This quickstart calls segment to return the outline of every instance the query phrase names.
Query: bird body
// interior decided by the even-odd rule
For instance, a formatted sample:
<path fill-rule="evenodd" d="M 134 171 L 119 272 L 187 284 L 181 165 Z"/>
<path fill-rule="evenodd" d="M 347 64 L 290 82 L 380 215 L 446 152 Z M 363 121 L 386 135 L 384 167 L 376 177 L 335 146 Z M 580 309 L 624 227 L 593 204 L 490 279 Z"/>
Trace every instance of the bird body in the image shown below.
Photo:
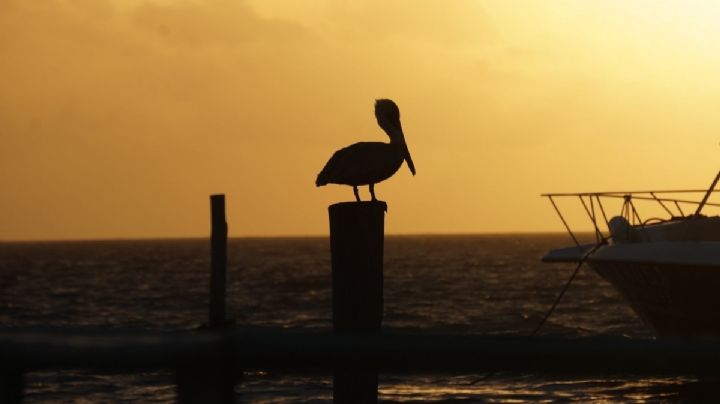
<path fill-rule="evenodd" d="M 378 183 L 391 177 L 402 165 L 404 158 L 403 148 L 397 144 L 377 142 L 359 142 L 335 152 L 318 176 L 316 182 L 317 187 L 330 183 L 357 186 Z"/>
<path fill-rule="evenodd" d="M 411 172 L 415 175 L 415 168 L 404 138 L 399 118 L 399 110 L 394 102 L 388 99 L 376 100 L 375 113 L 379 125 L 388 135 L 391 139 L 390 143 L 376 142 L 359 142 L 339 150 L 335 152 L 318 175 L 316 181 L 316 186 L 322 186 L 330 183 L 348 185 L 353 186 L 354 193 L 357 200 L 360 200 L 357 190 L 357 186 L 368 185 L 373 200 L 376 200 L 374 192 L 374 185 L 389 178 L 396 173 L 405 160 Z"/>

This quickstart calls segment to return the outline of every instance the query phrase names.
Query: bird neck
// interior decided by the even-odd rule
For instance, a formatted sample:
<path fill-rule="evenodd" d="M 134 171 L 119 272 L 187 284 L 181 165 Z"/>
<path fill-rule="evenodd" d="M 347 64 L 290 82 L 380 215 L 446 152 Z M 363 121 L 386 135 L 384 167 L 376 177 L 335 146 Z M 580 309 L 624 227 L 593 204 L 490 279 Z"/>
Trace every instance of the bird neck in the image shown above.
<path fill-rule="evenodd" d="M 400 144 L 405 143 L 404 136 L 402 129 L 398 126 L 391 124 L 385 124 L 380 126 L 386 133 L 389 136 L 391 144 Z"/>

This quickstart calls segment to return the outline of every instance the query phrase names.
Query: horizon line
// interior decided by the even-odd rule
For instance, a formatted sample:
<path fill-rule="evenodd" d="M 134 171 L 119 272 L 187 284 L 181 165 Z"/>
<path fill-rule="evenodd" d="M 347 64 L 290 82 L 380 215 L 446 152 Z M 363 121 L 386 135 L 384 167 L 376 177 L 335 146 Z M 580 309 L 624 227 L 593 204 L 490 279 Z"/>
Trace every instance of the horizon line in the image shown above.
<path fill-rule="evenodd" d="M 0 239 L 0 243 L 42 243 L 65 242 L 100 242 L 123 241 L 145 241 L 198 240 L 205 239 L 209 240 L 210 234 L 199 236 L 159 236 L 137 237 L 110 237 L 88 238 L 62 238 L 48 239 L 41 238 L 33 239 L 29 238 L 13 239 Z M 559 230 L 551 231 L 509 231 L 487 232 L 459 232 L 455 233 L 443 232 L 395 233 L 384 234 L 387 237 L 421 237 L 425 236 L 440 237 L 467 236 L 481 236 L 544 235 L 567 234 L 567 231 Z M 264 235 L 228 235 L 228 240 L 235 239 L 292 239 L 329 238 L 329 233 L 322 234 L 308 234 L 304 235 L 294 234 Z M 594 234 L 593 230 L 575 231 L 574 234 Z"/>

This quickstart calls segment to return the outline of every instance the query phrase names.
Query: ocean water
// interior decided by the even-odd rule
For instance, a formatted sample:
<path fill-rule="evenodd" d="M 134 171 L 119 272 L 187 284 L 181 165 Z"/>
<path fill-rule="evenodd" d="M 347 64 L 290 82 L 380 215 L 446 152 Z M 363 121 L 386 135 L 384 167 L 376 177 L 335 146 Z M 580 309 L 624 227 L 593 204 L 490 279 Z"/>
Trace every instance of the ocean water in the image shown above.
<path fill-rule="evenodd" d="M 64 328 L 90 327 L 192 330 L 206 321 L 209 271 L 209 244 L 207 240 L 141 240 L 80 242 L 0 243 L 0 327 L 38 326 Z M 403 236 L 385 237 L 385 310 L 384 327 L 462 333 L 528 335 L 540 321 L 573 270 L 574 264 L 544 264 L 539 259 L 548 249 L 571 244 L 567 235 Z M 331 329 L 331 302 L 329 241 L 325 238 L 281 238 L 273 239 L 230 239 L 228 273 L 228 315 L 241 325 L 318 329 Z M 475 384 L 482 374 L 380 374 L 379 397 L 385 402 L 521 402 L 526 401 L 561 402 L 691 402 L 705 396 L 708 386 L 690 376 L 648 377 L 617 375 L 578 378 L 502 372 Z M 154 372 L 119 375 L 83 370 L 29 372 L 26 381 L 27 402 L 173 402 L 176 390 L 169 373 Z M 543 328 L 540 334 L 570 336 L 613 335 L 643 338 L 653 336 L 612 287 L 587 268 L 583 268 L 559 306 Z M 324 375 L 302 375 L 247 371 L 236 387 L 238 402 L 323 402 L 332 400 L 332 378 Z"/>

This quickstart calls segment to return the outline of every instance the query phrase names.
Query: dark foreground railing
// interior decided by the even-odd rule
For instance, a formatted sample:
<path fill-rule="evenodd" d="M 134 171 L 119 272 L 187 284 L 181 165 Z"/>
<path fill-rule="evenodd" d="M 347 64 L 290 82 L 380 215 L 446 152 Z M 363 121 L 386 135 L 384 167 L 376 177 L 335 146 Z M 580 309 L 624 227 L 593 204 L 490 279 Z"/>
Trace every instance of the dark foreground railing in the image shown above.
<path fill-rule="evenodd" d="M 42 369 L 90 369 L 122 373 L 142 370 L 163 369 L 174 371 L 177 376 L 179 402 L 191 402 L 201 397 L 203 402 L 229 402 L 232 396 L 232 385 L 242 369 L 281 370 L 287 372 L 317 371 L 330 373 L 337 370 L 365 368 L 396 372 L 479 372 L 509 371 L 541 373 L 588 374 L 679 374 L 720 375 L 720 339 L 631 339 L 619 337 L 595 337 L 573 338 L 428 334 L 397 332 L 363 335 L 334 335 L 328 332 L 292 331 L 280 329 L 239 329 L 222 332 L 183 332 L 68 330 L 0 330 L 1 403 L 18 402 L 22 399 L 23 372 Z"/>

